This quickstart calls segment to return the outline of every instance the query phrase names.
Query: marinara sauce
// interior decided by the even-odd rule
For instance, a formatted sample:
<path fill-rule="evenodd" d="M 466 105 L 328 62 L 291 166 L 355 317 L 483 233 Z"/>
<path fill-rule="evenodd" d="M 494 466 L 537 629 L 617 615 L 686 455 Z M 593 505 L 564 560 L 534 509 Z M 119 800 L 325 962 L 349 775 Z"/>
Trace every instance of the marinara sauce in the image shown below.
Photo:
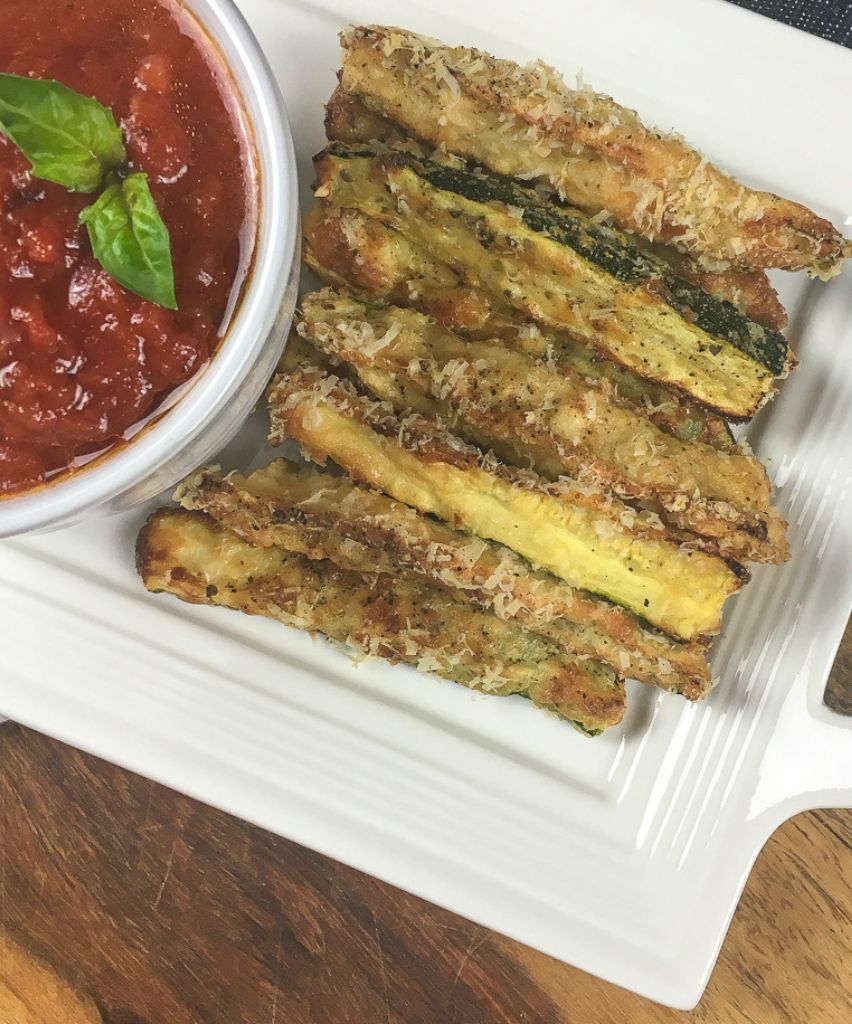
<path fill-rule="evenodd" d="M 33 487 L 128 438 L 172 391 L 193 376 L 212 354 L 246 274 L 254 238 L 254 192 L 248 144 L 242 130 L 234 91 L 196 24 L 170 0 L 25 0 L 0 4 L 0 71 L 53 79 L 110 107 L 122 129 L 131 169 L 147 172 L 153 197 L 170 232 L 178 311 L 169 311 L 127 291 L 108 276 L 93 257 L 85 229 L 78 225 L 78 213 L 94 198 L 30 176 L 28 162 L 11 141 L 0 135 L 0 498 Z"/>

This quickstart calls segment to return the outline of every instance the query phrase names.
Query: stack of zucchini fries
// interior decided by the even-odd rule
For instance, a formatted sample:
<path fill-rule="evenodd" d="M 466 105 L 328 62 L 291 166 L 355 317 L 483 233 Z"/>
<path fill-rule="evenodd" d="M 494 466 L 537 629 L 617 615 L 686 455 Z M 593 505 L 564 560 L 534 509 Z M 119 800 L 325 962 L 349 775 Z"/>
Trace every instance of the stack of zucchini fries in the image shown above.
<path fill-rule="evenodd" d="M 634 113 L 585 88 L 572 90 L 545 64 L 519 66 L 464 47 L 451 48 L 400 29 L 371 26 L 346 30 L 340 82 L 325 111 L 329 146 L 315 158 L 315 204 L 305 220 L 304 259 L 325 287 L 303 296 L 294 335 L 268 393 L 271 445 L 294 439 L 311 466 L 280 459 L 248 475 L 206 466 L 180 485 L 177 509 L 156 512 L 139 535 L 138 566 L 146 587 L 194 602 L 227 606 L 325 635 L 368 655 L 406 663 L 488 693 L 523 695 L 594 735 L 622 720 L 627 678 L 698 700 L 712 685 L 706 654 L 727 598 L 748 582 L 748 562 L 781 563 L 789 557 L 785 522 L 777 515 L 766 470 L 729 427 L 753 417 L 796 363 L 782 334 L 787 317 L 765 273 L 769 266 L 831 277 L 850 248 L 832 226 L 798 204 L 737 184 L 681 140 L 646 128 Z"/>

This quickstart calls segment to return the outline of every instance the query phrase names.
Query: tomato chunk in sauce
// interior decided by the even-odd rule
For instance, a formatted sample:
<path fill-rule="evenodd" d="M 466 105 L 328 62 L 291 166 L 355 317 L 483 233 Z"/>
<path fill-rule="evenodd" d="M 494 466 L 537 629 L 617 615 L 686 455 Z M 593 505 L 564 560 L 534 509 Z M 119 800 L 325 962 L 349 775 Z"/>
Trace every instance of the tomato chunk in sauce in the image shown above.
<path fill-rule="evenodd" d="M 0 71 L 55 80 L 110 107 L 122 128 L 131 170 L 147 172 L 151 191 L 170 234 L 178 310 L 173 312 L 136 296 L 113 281 L 94 259 L 85 230 L 78 225 L 78 212 L 94 198 L 30 176 L 28 162 L 12 142 L 0 135 L 0 498 L 31 488 L 132 436 L 169 393 L 192 377 L 212 355 L 246 275 L 254 239 L 254 190 L 248 144 L 243 132 L 233 89 L 196 24 L 173 0 L 28 0 L 0 5 Z"/>

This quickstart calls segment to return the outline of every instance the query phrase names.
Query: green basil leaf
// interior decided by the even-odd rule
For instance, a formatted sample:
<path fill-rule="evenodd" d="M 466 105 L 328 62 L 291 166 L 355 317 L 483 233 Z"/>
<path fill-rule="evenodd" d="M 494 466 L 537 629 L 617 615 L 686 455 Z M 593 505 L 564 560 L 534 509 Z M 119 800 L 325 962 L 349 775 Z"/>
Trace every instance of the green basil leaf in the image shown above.
<path fill-rule="evenodd" d="M 93 192 L 102 184 L 105 174 L 123 163 L 126 156 L 120 129 L 111 110 L 92 98 L 84 96 L 53 80 L 31 78 L 5 73 L 0 75 L 0 131 L 9 136 L 31 162 L 33 175 L 80 192 Z"/>
<path fill-rule="evenodd" d="M 175 297 L 169 234 L 157 208 L 144 173 L 133 173 L 120 182 L 109 184 L 95 202 L 81 211 L 79 219 L 86 226 L 95 257 L 111 277 L 132 292 L 169 309 L 177 309 Z"/>

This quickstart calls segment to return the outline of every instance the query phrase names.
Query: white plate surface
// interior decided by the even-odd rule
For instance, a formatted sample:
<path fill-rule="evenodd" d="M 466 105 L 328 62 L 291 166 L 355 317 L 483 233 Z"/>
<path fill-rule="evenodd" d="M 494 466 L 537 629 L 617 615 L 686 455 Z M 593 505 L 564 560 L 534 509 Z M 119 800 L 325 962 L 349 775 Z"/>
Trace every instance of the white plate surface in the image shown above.
<path fill-rule="evenodd" d="M 750 866 L 767 836 L 786 816 L 811 806 L 852 804 L 852 731 L 821 704 L 823 688 L 852 604 L 852 524 L 847 493 L 852 475 L 852 291 L 848 276 L 827 287 L 790 277 L 781 281 L 801 368 L 749 434 L 779 488 L 778 503 L 791 522 L 792 562 L 763 571 L 732 605 L 713 662 L 722 683 L 700 707 L 633 684 L 625 725 L 593 741 L 521 701 L 480 697 L 460 687 L 377 664 L 354 667 L 336 650 L 276 624 L 145 594 L 132 571 L 132 542 L 147 510 L 30 540 L 0 544 L 0 712 L 276 831 L 656 1000 L 687 1009 L 699 999 Z M 387 21 L 524 60 L 541 55 L 572 78 L 577 71 L 663 127 L 676 126 L 721 164 L 749 181 L 807 202 L 842 226 L 852 209 L 848 99 L 852 92 L 852 54 L 715 0 L 557 0 L 527 4 L 438 0 L 418 3 L 241 1 L 280 79 L 294 128 L 305 204 L 309 201 L 310 157 L 323 143 L 321 105 L 334 86 L 338 30 L 349 21 Z M 259 416 L 222 458 L 229 468 L 258 455 Z"/>

